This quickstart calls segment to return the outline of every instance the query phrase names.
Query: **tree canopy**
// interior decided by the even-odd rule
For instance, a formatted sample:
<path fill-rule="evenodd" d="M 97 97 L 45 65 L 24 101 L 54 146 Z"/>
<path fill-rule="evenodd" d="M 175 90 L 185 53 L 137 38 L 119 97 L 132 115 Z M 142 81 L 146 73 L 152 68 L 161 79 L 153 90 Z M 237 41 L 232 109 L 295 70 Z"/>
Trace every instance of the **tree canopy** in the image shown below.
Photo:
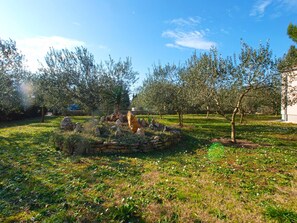
<path fill-rule="evenodd" d="M 296 43 L 297 43 L 297 26 L 292 24 L 293 23 L 290 23 L 287 29 L 287 33 L 290 38 Z"/>
<path fill-rule="evenodd" d="M 39 95 L 39 102 L 44 106 L 59 110 L 65 110 L 71 104 L 77 104 L 85 110 L 91 112 L 97 111 L 106 112 L 108 107 L 113 106 L 117 111 L 120 109 L 127 109 L 129 105 L 129 92 L 136 79 L 138 73 L 133 70 L 131 59 L 128 58 L 124 61 L 120 60 L 116 62 L 110 57 L 108 61 L 102 62 L 99 65 L 95 63 L 94 56 L 84 47 L 77 47 L 72 51 L 66 49 L 58 50 L 51 48 L 44 58 L 46 62 L 40 69 L 36 76 L 35 83 L 37 95 Z"/>
<path fill-rule="evenodd" d="M 12 40 L 4 40 L 0 39 L 0 113 L 6 114 L 13 111 L 17 111 L 21 109 L 22 102 L 21 97 L 20 87 L 25 74 L 23 67 L 23 63 L 24 57 L 18 50 L 16 46 L 16 42 Z"/>
<path fill-rule="evenodd" d="M 242 115 L 247 112 L 255 112 L 264 105 L 277 114 L 279 105 L 275 99 L 280 97 L 281 78 L 277 70 L 277 61 L 273 57 L 269 43 L 260 45 L 256 49 L 242 41 L 240 55 L 231 57 L 224 57 L 214 48 L 199 55 L 195 52 L 183 65 L 179 64 L 154 65 L 145 80 L 133 102 L 135 106 L 145 108 L 149 111 L 155 112 L 161 115 L 167 113 L 178 113 L 179 123 L 183 127 L 183 114 L 194 109 L 216 112 L 226 118 L 231 123 L 231 140 L 236 142 L 236 116 L 240 111 Z M 22 98 L 19 94 L 20 86 L 30 79 L 29 85 L 33 88 L 34 103 L 43 109 L 47 108 L 62 112 L 66 110 L 69 105 L 76 104 L 89 113 L 96 111 L 107 114 L 127 109 L 130 104 L 129 94 L 131 93 L 131 88 L 137 79 L 138 74 L 133 68 L 131 58 L 116 61 L 110 57 L 107 61 L 96 62 L 93 55 L 84 46 L 76 47 L 72 50 L 67 49 L 57 50 L 51 47 L 45 56 L 45 62 L 34 75 L 23 70 L 23 56 L 16 48 L 15 42 L 11 40 L 5 41 L 1 40 L 0 69 L 0 95 L 0 112 L 16 110 L 20 107 Z M 296 64 L 296 49 L 293 45 L 285 57 L 279 64 L 279 70 L 283 69 Z M 270 100 L 266 98 L 268 91 L 274 98 Z"/>
<path fill-rule="evenodd" d="M 258 91 L 257 99 L 259 99 L 259 92 L 263 90 L 279 89 L 280 83 L 279 73 L 277 71 L 277 62 L 273 57 L 269 43 L 265 44 L 260 44 L 258 48 L 253 48 L 246 43 L 242 42 L 240 55 L 236 56 L 223 58 L 219 53 L 218 50 L 214 48 L 209 51 L 198 55 L 195 52 L 184 67 L 177 67 L 174 65 L 154 66 L 151 73 L 146 80 L 137 97 L 137 102 L 142 102 L 142 106 L 161 112 L 176 111 L 182 119 L 182 113 L 192 106 L 199 106 L 208 110 L 212 110 L 226 118 L 231 123 L 231 140 L 236 143 L 236 133 L 235 128 L 236 116 L 239 111 L 244 109 L 250 109 L 252 104 L 256 102 L 255 95 Z M 271 92 L 278 94 L 276 90 Z M 181 118 L 179 123 L 182 125 Z M 274 105 L 268 104 L 272 107 Z"/>

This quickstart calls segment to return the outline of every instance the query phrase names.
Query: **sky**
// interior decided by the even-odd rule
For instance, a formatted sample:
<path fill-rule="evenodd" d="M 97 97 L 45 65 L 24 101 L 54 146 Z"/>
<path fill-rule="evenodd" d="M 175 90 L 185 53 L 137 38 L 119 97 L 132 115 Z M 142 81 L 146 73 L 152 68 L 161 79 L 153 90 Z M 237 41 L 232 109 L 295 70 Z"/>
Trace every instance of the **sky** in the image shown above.
<path fill-rule="evenodd" d="M 287 36 L 286 31 L 290 22 L 297 25 L 297 0 L 182 0 L 0 0 L 1 11 L 0 16 L 0 38 L 5 40 L 9 38 L 16 41 L 17 48 L 25 55 L 28 68 L 34 72 L 38 67 L 39 62 L 43 63 L 45 54 L 51 46 L 57 49 L 67 48 L 72 49 L 76 46 L 84 46 L 92 53 L 98 63 L 107 60 L 109 56 L 116 60 L 130 56 L 134 70 L 139 72 L 139 78 L 138 85 L 145 78 L 153 64 L 164 64 L 168 63 L 183 64 L 195 51 L 198 53 L 207 51 L 214 45 L 223 56 L 230 56 L 240 52 L 240 43 L 242 39 L 251 46 L 256 47 L 261 43 L 269 42 L 275 57 L 282 57 L 293 43 Z"/>

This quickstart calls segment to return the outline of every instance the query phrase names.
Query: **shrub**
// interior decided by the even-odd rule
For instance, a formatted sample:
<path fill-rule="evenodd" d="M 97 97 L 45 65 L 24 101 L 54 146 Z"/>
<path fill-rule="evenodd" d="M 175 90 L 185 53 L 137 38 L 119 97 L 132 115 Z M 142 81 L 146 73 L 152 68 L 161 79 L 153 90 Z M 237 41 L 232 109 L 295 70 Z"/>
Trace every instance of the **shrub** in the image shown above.
<path fill-rule="evenodd" d="M 91 139 L 85 137 L 85 135 L 72 132 L 65 132 L 57 131 L 52 134 L 51 140 L 54 145 L 57 149 L 61 149 L 64 152 L 70 155 L 82 155 L 88 153 L 91 148 L 91 144 L 92 140 L 89 140 Z"/>

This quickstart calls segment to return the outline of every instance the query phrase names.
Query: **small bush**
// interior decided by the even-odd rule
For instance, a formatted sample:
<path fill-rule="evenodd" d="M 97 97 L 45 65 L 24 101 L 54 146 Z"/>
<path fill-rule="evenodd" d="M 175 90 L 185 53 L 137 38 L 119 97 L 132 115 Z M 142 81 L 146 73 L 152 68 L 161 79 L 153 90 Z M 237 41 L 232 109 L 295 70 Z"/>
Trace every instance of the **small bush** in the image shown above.
<path fill-rule="evenodd" d="M 60 149 L 64 152 L 70 155 L 82 155 L 87 153 L 91 148 L 90 143 L 91 145 L 92 140 L 89 140 L 91 139 L 85 137 L 85 135 L 72 132 L 65 132 L 57 131 L 52 134 L 51 140 L 55 147 Z"/>

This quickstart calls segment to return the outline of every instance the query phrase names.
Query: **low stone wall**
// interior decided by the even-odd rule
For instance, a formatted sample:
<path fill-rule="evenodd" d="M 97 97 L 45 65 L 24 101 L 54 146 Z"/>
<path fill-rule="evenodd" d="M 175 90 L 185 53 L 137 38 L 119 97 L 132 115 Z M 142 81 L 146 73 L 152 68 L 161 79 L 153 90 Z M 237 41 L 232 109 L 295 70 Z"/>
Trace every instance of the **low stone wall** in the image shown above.
<path fill-rule="evenodd" d="M 83 124 L 79 123 L 73 124 L 69 117 L 64 117 L 60 126 L 60 130 L 54 131 L 51 136 L 50 141 L 56 148 L 70 155 L 93 155 L 106 153 L 111 154 L 146 152 L 165 149 L 177 143 L 181 140 L 181 132 L 177 129 L 171 128 L 154 122 L 153 119 L 149 127 L 138 127 L 136 133 L 129 128 L 126 123 L 121 123 L 119 119 L 115 122 L 105 122 L 103 119 L 100 125 L 98 124 L 98 120 L 92 120 Z"/>
<path fill-rule="evenodd" d="M 144 152 L 148 152 L 156 150 L 161 150 L 166 149 L 172 145 L 176 144 L 177 143 L 181 140 L 181 136 L 180 132 L 176 131 L 176 132 L 170 134 L 163 138 L 158 136 L 156 136 L 152 139 L 146 142 L 144 142 L 136 144 L 123 144 L 119 142 L 98 142 L 91 144 L 90 149 L 89 149 L 84 153 L 88 155 L 95 154 L 124 154 L 131 153 Z M 75 150 L 74 153 L 75 155 Z"/>

